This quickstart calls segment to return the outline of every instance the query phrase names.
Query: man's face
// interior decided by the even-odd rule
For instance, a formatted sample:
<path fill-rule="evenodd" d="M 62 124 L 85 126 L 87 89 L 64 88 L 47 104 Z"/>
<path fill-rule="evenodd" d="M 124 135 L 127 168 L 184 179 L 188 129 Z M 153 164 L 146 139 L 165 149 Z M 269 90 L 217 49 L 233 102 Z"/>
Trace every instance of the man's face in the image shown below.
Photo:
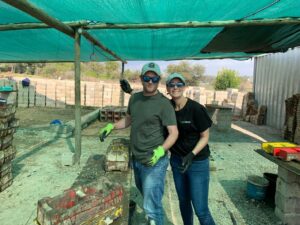
<path fill-rule="evenodd" d="M 141 77 L 142 84 L 143 86 L 143 90 L 144 94 L 148 95 L 152 95 L 156 94 L 157 89 L 160 78 L 155 72 L 149 71 L 142 76 Z"/>

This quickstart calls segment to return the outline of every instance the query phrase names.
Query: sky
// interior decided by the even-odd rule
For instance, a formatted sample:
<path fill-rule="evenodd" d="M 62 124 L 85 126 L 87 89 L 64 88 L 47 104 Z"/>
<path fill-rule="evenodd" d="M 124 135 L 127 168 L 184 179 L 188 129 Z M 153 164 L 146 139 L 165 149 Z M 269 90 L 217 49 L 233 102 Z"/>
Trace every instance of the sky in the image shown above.
<path fill-rule="evenodd" d="M 234 70 L 238 72 L 240 76 L 253 76 L 253 74 L 254 60 L 248 59 L 250 60 L 242 60 L 244 61 L 229 59 L 215 59 L 213 60 L 188 60 L 189 63 L 194 64 L 199 64 L 204 66 L 205 68 L 205 75 L 209 75 L 216 76 L 218 71 L 223 68 Z M 129 61 L 125 66 L 125 70 L 127 69 L 140 70 L 142 67 L 147 61 Z M 169 64 L 177 64 L 181 61 L 153 61 L 155 62 L 160 66 L 162 71 L 165 72 L 166 69 Z"/>

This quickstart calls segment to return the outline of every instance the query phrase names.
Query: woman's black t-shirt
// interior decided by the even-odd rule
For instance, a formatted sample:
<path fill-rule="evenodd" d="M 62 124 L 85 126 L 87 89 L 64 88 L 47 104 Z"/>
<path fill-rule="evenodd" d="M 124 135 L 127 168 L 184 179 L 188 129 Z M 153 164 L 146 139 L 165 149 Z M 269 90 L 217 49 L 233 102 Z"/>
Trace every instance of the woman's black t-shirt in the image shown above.
<path fill-rule="evenodd" d="M 197 102 L 192 100 L 188 98 L 186 105 L 180 110 L 175 112 L 176 114 L 177 124 L 179 132 L 179 136 L 175 144 L 170 149 L 171 153 L 176 155 L 182 157 L 186 156 L 189 152 L 191 152 L 200 139 L 200 133 L 205 131 L 207 129 L 212 126 L 212 121 L 209 116 L 207 112 L 205 107 Z M 207 145 L 195 156 L 194 160 L 203 160 L 209 157 L 210 153 L 209 146 Z"/>

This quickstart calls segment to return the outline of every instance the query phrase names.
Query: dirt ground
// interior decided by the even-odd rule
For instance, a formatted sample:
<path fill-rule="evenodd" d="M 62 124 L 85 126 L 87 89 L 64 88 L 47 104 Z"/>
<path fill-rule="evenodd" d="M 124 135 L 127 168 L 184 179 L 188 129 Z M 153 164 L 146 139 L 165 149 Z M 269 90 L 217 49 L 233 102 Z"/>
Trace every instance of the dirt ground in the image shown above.
<path fill-rule="evenodd" d="M 129 129 L 117 131 L 108 137 L 102 144 L 97 137 L 98 129 L 105 124 L 97 120 L 82 131 L 82 153 L 80 166 L 69 166 L 71 156 L 74 151 L 74 138 L 58 138 L 53 136 L 46 127 L 53 119 L 59 119 L 65 123 L 74 119 L 74 109 L 34 108 L 18 108 L 16 117 L 20 119 L 20 126 L 14 136 L 14 144 L 17 150 L 17 156 L 13 163 L 14 182 L 9 188 L 0 193 L 0 225 L 20 225 L 35 224 L 34 220 L 36 216 L 37 200 L 47 196 L 54 196 L 69 188 L 81 172 L 90 156 L 96 154 L 105 154 L 107 147 L 111 140 L 117 137 L 128 137 Z M 212 153 L 211 160 L 211 174 L 209 204 L 212 215 L 218 225 L 268 225 L 281 224 L 275 216 L 273 207 L 265 202 L 255 201 L 247 198 L 246 192 L 247 176 L 252 174 L 262 176 L 264 172 L 277 173 L 277 166 L 252 150 L 260 148 L 261 141 L 282 141 L 279 132 L 266 126 L 255 126 L 251 124 L 235 120 L 229 132 L 221 132 L 212 127 L 210 138 L 210 145 Z M 172 176 L 172 171 L 168 169 L 166 181 L 165 193 L 163 201 L 165 212 L 165 225 L 182 225 L 177 198 Z M 141 206 L 143 202 L 133 182 L 130 191 L 130 198 L 137 202 L 137 207 L 131 219 L 131 225 L 140 225 L 145 224 L 144 214 Z M 82 114 L 88 113 L 93 110 L 83 110 Z M 195 224 L 199 224 L 195 217 Z"/>

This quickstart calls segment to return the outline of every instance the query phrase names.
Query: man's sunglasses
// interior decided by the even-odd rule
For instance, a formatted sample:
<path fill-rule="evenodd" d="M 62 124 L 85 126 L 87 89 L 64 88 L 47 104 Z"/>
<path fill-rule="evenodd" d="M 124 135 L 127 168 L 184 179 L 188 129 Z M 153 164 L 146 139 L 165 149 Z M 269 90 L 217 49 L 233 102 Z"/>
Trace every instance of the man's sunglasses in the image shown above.
<path fill-rule="evenodd" d="M 178 82 L 176 83 L 169 83 L 168 82 L 167 87 L 174 88 L 176 86 L 178 88 L 184 87 L 185 85 L 186 84 L 182 82 Z"/>
<path fill-rule="evenodd" d="M 152 77 L 146 76 L 142 76 L 142 80 L 145 82 L 150 82 L 151 79 L 152 83 L 158 83 L 160 79 L 160 77 L 158 76 Z"/>

